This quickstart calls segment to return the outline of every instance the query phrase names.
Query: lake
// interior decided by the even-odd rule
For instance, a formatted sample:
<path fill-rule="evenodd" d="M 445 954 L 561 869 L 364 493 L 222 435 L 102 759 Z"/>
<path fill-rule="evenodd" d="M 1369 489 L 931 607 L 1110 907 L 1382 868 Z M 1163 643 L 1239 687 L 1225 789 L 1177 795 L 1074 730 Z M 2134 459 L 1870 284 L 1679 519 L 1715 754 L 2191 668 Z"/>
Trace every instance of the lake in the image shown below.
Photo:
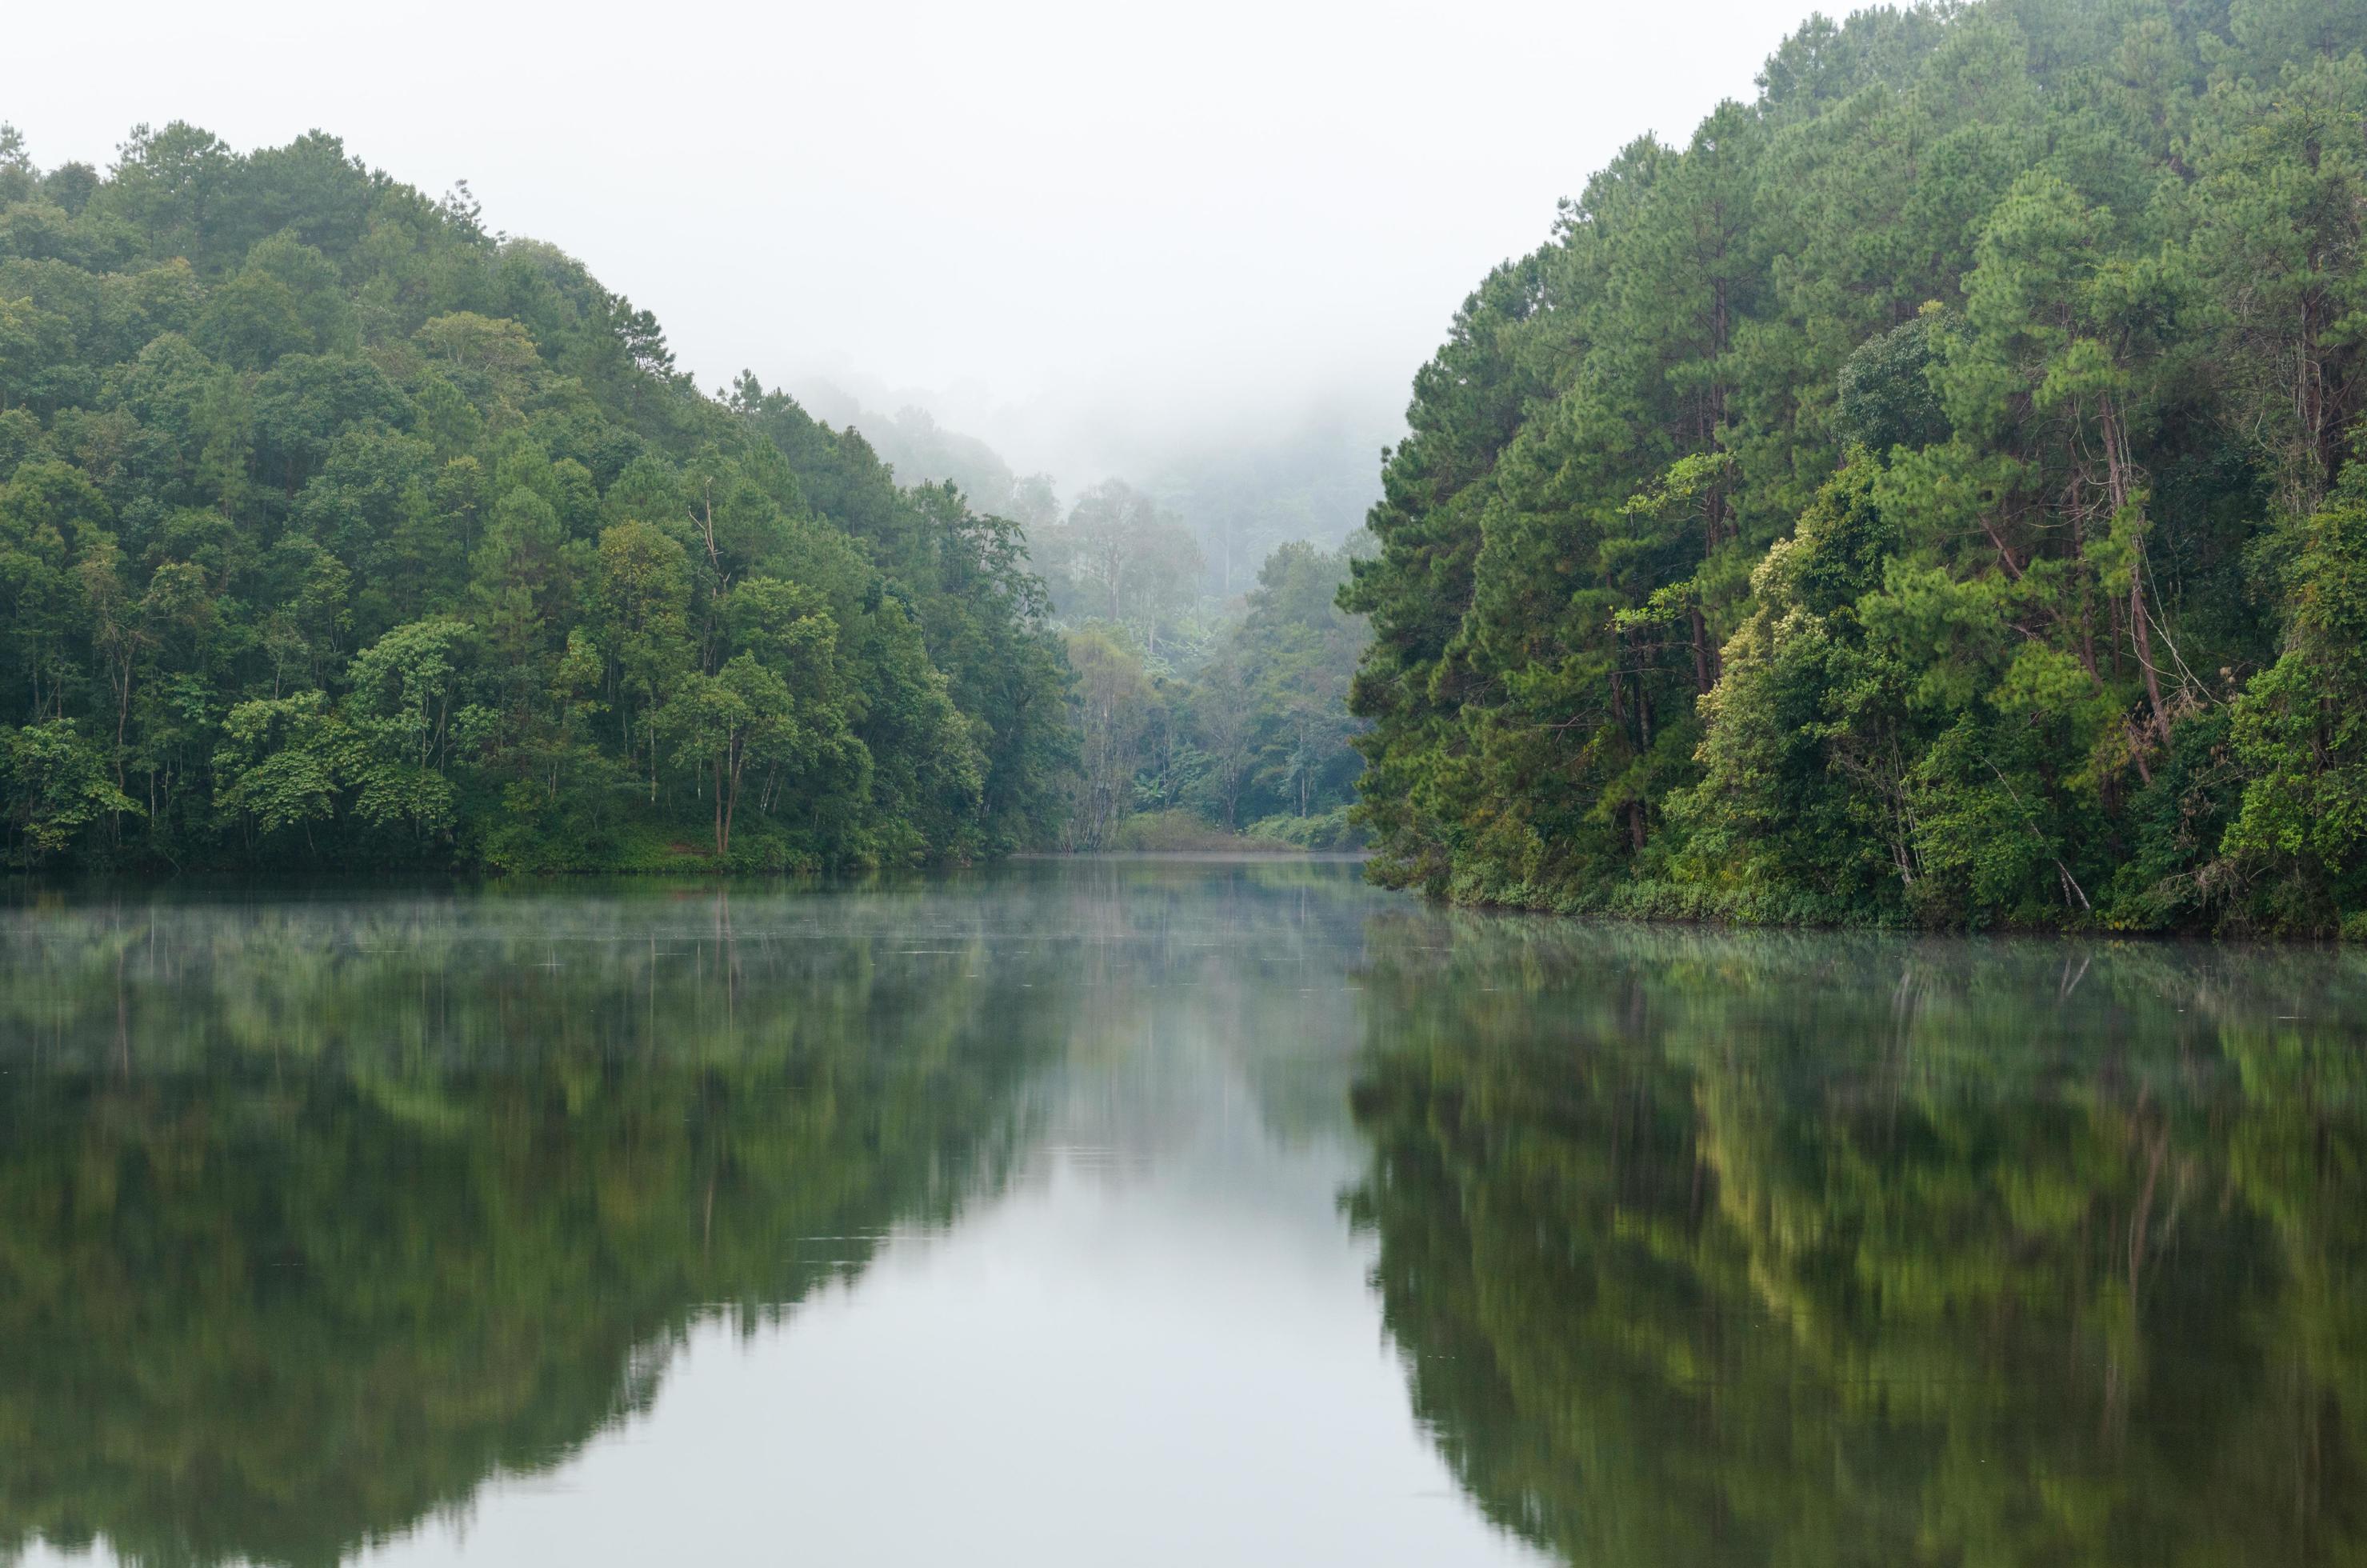
<path fill-rule="evenodd" d="M 1041 861 L 837 888 L 625 885 L 26 895 L 0 921 L 0 1559 L 164 1563 L 1589 1564 L 2334 1563 L 2367 1561 L 2367 956 L 2287 949 L 1706 932 L 1446 912 L 1366 887 L 1344 862 Z"/>

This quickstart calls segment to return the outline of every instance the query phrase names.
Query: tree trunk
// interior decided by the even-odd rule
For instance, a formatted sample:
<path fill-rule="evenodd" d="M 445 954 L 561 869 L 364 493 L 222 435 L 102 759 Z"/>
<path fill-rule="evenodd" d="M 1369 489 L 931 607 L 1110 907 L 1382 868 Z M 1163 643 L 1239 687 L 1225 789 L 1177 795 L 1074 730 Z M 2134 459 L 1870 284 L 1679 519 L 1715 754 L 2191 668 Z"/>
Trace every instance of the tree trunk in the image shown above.
<path fill-rule="evenodd" d="M 727 858 L 736 814 L 737 800 L 741 790 L 749 757 L 746 736 L 733 737 L 728 750 L 728 791 L 723 801 L 721 852 Z"/>
<path fill-rule="evenodd" d="M 2132 568 L 2130 608 L 2136 653 L 2153 714 L 2156 730 L 2165 744 L 2169 739 L 2170 724 L 2152 656 L 2146 606 L 2142 586 L 2143 554 L 2141 548 Z"/>

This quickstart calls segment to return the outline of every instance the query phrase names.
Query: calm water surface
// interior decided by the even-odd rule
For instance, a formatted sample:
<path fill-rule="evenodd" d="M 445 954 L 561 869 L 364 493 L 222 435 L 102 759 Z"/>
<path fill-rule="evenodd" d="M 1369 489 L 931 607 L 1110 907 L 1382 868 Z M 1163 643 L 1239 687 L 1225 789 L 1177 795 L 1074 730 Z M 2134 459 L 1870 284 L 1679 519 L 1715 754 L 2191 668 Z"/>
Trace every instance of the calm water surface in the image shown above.
<path fill-rule="evenodd" d="M 0 914 L 0 1559 L 164 1563 L 1602 1564 L 2347 1563 L 2367 1555 L 2367 960 L 2314 951 L 1691 933 L 1448 914 L 1362 887 L 1352 865 L 1051 861 L 843 892 L 647 888 L 48 899 Z"/>

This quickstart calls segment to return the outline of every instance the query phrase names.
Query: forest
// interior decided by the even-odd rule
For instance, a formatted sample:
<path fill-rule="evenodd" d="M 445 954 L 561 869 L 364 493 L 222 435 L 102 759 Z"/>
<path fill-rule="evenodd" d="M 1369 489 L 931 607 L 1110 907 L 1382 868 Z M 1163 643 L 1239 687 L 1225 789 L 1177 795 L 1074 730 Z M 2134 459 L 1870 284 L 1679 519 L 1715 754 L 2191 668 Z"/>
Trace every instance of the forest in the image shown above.
<path fill-rule="evenodd" d="M 2367 6 L 2315 0 L 1984 0 L 1811 19 L 1768 59 L 1754 102 L 1725 102 L 1681 146 L 1641 137 L 1565 202 L 1548 244 L 1486 277 L 1419 378 L 1344 607 L 1369 617 L 1375 639 L 1353 686 L 1379 876 L 1467 903 L 1760 921 L 2367 934 L 2367 469 L 2358 459 L 2367 331 Z"/>
<path fill-rule="evenodd" d="M 367 167 L 325 133 L 242 154 L 203 130 L 139 128 L 110 168 L 36 165 L 19 131 L 0 127 L 0 835 L 13 867 L 138 873 L 389 866 L 476 870 L 824 869 L 951 861 L 1108 839 L 1096 789 L 1131 817 L 1137 765 L 1152 770 L 1147 798 L 1230 827 L 1244 806 L 1339 823 L 1356 767 L 1341 699 L 1358 646 L 1332 647 L 1328 679 L 1298 678 L 1309 629 L 1202 607 L 1197 558 L 1164 562 L 1156 517 L 1113 503 L 1051 531 L 1093 544 L 1060 556 L 1049 592 L 1019 521 L 978 511 L 952 483 L 904 483 L 855 428 L 832 428 L 748 372 L 709 396 L 677 365 L 660 324 L 553 245 L 493 233 L 464 184 L 438 201 Z M 1205 745 L 1185 731 L 1168 635 L 1188 607 L 1189 642 L 1263 705 Z M 1331 629 L 1343 615 L 1294 554 L 1270 594 Z M 1076 637 L 1126 677 L 1089 722 L 1068 648 Z M 1173 605 L 1150 580 L 1172 564 L 1195 574 Z"/>

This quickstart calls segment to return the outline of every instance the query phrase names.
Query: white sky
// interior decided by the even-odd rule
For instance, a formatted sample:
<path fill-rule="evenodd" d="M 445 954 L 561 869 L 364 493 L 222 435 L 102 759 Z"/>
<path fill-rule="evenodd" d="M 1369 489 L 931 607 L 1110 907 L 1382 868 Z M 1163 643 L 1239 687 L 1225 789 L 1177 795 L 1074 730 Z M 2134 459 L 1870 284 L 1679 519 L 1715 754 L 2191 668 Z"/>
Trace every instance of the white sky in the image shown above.
<path fill-rule="evenodd" d="M 194 120 L 242 149 L 325 128 L 365 161 L 436 194 L 468 177 L 495 228 L 552 241 L 663 320 L 685 365 L 709 388 L 746 365 L 773 384 L 819 373 L 891 386 L 1001 446 L 1017 467 L 1074 468 L 1073 454 L 1123 435 L 1135 449 L 1287 418 L 1320 403 L 1397 413 L 1413 371 L 1486 267 L 1544 239 L 1557 201 L 1638 132 L 1680 138 L 1722 97 L 1747 97 L 1764 56 L 1807 14 L 1807 0 L 1693 0 L 1665 5 L 1205 0 L 1184 7 L 1042 0 L 512 6 L 434 0 L 399 8 L 245 0 L 213 6 L 133 1 L 103 6 L 13 5 L 0 27 L 0 106 L 44 167 L 74 157 L 103 165 L 135 121 Z"/>

